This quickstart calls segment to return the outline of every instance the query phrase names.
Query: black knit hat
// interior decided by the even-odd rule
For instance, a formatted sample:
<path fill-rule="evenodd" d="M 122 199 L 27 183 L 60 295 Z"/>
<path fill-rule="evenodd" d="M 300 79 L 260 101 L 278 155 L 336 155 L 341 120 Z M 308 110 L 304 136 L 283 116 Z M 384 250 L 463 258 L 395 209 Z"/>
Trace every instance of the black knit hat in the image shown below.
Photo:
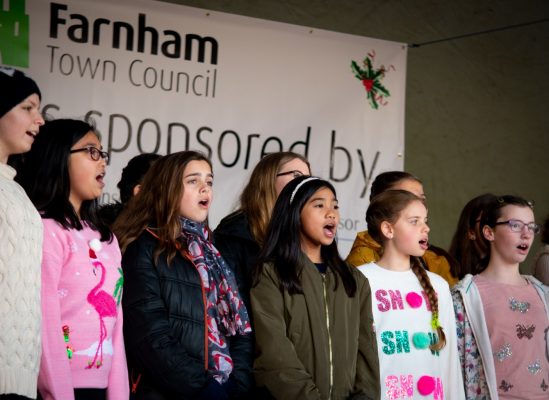
<path fill-rule="evenodd" d="M 30 78 L 20 71 L 12 68 L 0 67 L 0 117 L 1 117 L 32 94 L 36 93 L 41 99 L 41 93 L 35 81 Z"/>

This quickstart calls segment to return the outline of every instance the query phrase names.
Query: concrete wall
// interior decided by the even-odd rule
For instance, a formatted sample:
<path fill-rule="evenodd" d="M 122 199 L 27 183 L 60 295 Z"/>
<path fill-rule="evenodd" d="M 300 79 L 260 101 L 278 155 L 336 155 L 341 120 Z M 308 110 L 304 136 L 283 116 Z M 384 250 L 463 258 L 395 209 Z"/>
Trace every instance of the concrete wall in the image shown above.
<path fill-rule="evenodd" d="M 540 224 L 549 213 L 549 21 L 549 2 L 544 0 L 518 2 L 514 0 L 464 1 L 429 1 L 383 0 L 374 1 L 296 0 L 284 1 L 262 0 L 170 0 L 174 3 L 224 12 L 407 43 L 419 43 L 533 21 L 545 19 L 542 23 L 457 40 L 411 48 L 408 53 L 405 169 L 423 179 L 429 204 L 432 242 L 445 248 L 449 245 L 461 209 L 469 199 L 484 192 L 521 195 L 536 202 L 535 215 Z M 529 272 L 532 256 L 539 242 L 536 238 L 536 246 L 522 267 Z"/>

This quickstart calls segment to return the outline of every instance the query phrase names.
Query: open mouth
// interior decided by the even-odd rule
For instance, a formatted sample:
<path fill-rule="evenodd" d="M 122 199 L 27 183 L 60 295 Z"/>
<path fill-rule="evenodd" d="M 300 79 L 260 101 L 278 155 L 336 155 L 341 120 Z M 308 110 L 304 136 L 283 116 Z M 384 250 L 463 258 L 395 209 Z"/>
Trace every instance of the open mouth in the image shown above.
<path fill-rule="evenodd" d="M 528 251 L 529 247 L 529 245 L 524 243 L 519 245 L 518 244 L 517 248 L 522 251 L 524 252 Z"/>
<path fill-rule="evenodd" d="M 26 133 L 27 135 L 33 137 L 31 138 L 36 138 L 36 137 L 38 133 L 39 132 L 31 131 L 26 131 Z"/>
<path fill-rule="evenodd" d="M 427 250 L 429 246 L 429 244 L 428 239 L 423 239 L 419 241 L 419 243 L 420 247 L 424 250 Z"/>
<path fill-rule="evenodd" d="M 96 177 L 96 181 L 102 186 L 100 187 L 104 187 L 105 184 L 104 181 L 105 172 L 102 173 L 97 176 Z"/>
<path fill-rule="evenodd" d="M 209 205 L 209 201 L 208 199 L 204 199 L 199 201 L 199 205 L 204 208 L 207 208 Z"/>
<path fill-rule="evenodd" d="M 335 224 L 331 223 L 327 224 L 323 227 L 323 228 L 325 235 L 331 238 L 335 237 L 336 229 L 336 228 Z"/>

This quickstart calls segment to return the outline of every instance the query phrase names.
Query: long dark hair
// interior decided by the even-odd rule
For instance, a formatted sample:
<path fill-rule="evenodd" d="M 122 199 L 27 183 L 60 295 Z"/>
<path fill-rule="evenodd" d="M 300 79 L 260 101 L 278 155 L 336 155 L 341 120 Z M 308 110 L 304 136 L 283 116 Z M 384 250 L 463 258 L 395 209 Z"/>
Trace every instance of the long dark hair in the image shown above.
<path fill-rule="evenodd" d="M 117 186 L 120 192 L 120 200 L 122 204 L 126 205 L 133 196 L 133 191 L 136 185 L 141 183 L 146 173 L 154 161 L 158 160 L 162 156 L 155 153 L 144 153 L 136 156 L 129 160 L 128 164 L 123 168 L 120 181 L 118 182 Z"/>
<path fill-rule="evenodd" d="M 335 188 L 328 181 L 306 177 L 298 177 L 289 182 L 281 192 L 275 204 L 270 222 L 268 226 L 263 249 L 259 257 L 259 262 L 254 274 L 254 285 L 256 285 L 262 272 L 264 263 L 272 263 L 281 285 L 280 290 L 286 290 L 290 294 L 303 293 L 300 264 L 299 260 L 303 255 L 300 242 L 301 230 L 301 212 L 306 203 L 319 189 L 327 188 L 336 194 Z M 356 291 L 357 285 L 349 266 L 343 261 L 339 254 L 335 239 L 329 246 L 321 246 L 321 256 L 323 261 L 336 277 L 334 291 L 337 287 L 339 276 L 348 296 L 353 297 Z"/>
<path fill-rule="evenodd" d="M 16 179 L 25 190 L 33 203 L 43 217 L 53 219 L 67 229 L 83 230 L 82 220 L 101 234 L 101 241 L 111 241 L 113 236 L 111 232 L 98 216 L 98 199 L 88 200 L 83 201 L 80 210 L 80 218 L 69 200 L 70 194 L 69 159 L 72 146 L 89 132 L 97 134 L 95 128 L 88 123 L 80 120 L 66 119 L 57 119 L 45 123 L 41 128 L 29 152 L 25 154 Z"/>
<path fill-rule="evenodd" d="M 366 216 L 368 231 L 373 238 L 384 247 L 387 239 L 383 234 L 381 230 L 381 226 L 384 221 L 395 224 L 399 218 L 402 211 L 410 204 L 415 201 L 425 202 L 422 199 L 410 192 L 402 190 L 387 190 L 374 197 L 370 203 Z M 443 329 L 438 323 L 438 317 L 439 311 L 437 295 L 432 285 L 429 277 L 425 269 L 421 266 L 419 257 L 410 257 L 411 268 L 428 298 L 433 316 L 432 319 L 436 328 L 438 339 L 436 343 L 430 345 L 431 350 L 440 350 L 446 345 L 446 338 Z"/>
<path fill-rule="evenodd" d="M 470 200 L 464 207 L 460 215 L 456 229 L 449 250 L 450 255 L 458 262 L 458 269 L 451 273 L 461 279 L 468 274 L 475 274 L 482 258 L 486 255 L 487 250 L 485 242 L 483 240 L 481 230 L 476 228 L 478 223 L 480 228 L 480 219 L 486 207 L 497 198 L 492 193 L 487 193 L 478 196 Z M 470 237 L 470 231 L 475 232 L 475 239 Z"/>
<path fill-rule="evenodd" d="M 491 228 L 495 228 L 497 220 L 501 217 L 503 207 L 510 205 L 521 207 L 527 207 L 533 210 L 533 203 L 521 197 L 512 195 L 505 195 L 493 198 L 486 207 L 481 217 L 480 225 L 481 233 L 485 225 Z M 487 253 L 481 260 L 477 269 L 474 273 L 480 273 L 487 267 L 491 256 L 491 249 L 490 242 L 482 235 L 483 240 L 487 249 Z"/>

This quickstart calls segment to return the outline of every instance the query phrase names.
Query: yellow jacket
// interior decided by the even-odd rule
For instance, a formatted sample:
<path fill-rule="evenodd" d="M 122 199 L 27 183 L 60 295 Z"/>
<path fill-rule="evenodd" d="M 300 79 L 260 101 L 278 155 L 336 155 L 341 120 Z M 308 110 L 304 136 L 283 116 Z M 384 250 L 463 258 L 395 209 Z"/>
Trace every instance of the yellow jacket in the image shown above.
<path fill-rule="evenodd" d="M 369 234 L 366 230 L 358 233 L 353 244 L 350 252 L 346 260 L 348 263 L 356 267 L 371 262 L 377 262 L 381 256 L 381 245 L 376 242 Z M 431 250 L 427 250 L 422 258 L 427 266 L 429 271 L 436 273 L 446 280 L 451 287 L 459 280 L 450 274 L 450 265 L 444 256 L 438 255 Z"/>

